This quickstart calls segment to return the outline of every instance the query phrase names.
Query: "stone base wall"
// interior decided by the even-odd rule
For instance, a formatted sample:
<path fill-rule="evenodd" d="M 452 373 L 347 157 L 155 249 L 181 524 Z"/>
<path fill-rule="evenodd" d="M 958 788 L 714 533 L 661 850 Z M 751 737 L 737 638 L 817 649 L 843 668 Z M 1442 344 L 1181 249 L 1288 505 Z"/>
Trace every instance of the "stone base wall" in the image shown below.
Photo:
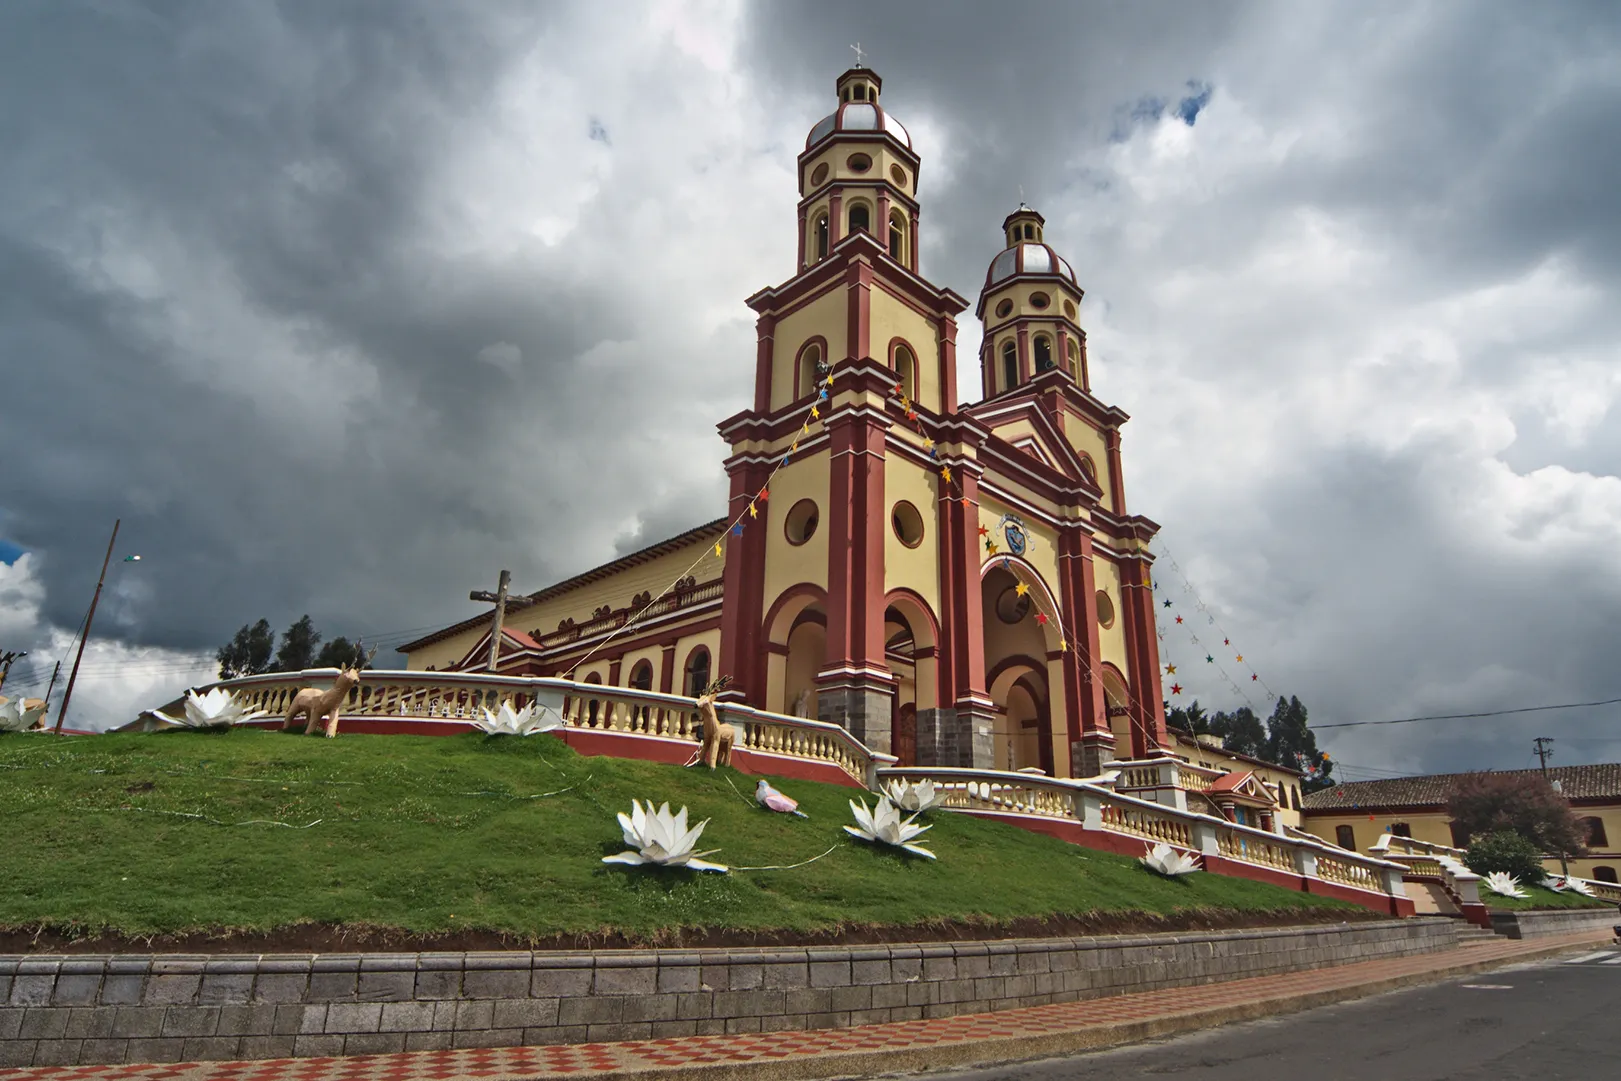
<path fill-rule="evenodd" d="M 568 1043 L 836 1027 L 977 1013 L 1279 973 L 1456 948 L 1454 920 L 1420 919 L 1234 932 L 807 949 L 225 957 L 221 956 L 0 957 L 0 1067 L 352 1055 L 446 1048 Z"/>
<path fill-rule="evenodd" d="M 1621 925 L 1621 911 L 1607 908 L 1601 909 L 1586 909 L 1508 912 L 1494 911 L 1490 913 L 1491 927 L 1497 934 L 1516 939 L 1571 934 L 1589 930 L 1599 931 Z"/>

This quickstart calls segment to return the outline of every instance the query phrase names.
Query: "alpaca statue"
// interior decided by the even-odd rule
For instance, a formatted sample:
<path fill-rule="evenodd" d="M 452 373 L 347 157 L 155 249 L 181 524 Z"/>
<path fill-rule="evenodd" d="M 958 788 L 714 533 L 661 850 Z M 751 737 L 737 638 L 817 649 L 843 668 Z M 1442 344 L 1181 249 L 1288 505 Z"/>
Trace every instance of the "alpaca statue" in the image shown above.
<path fill-rule="evenodd" d="M 711 769 L 730 764 L 730 757 L 737 733 L 734 726 L 720 722 L 715 705 L 717 696 L 730 682 L 730 677 L 721 677 L 696 700 L 703 728 L 702 744 L 697 758 Z"/>
<path fill-rule="evenodd" d="M 361 680 L 361 669 L 369 663 L 376 651 L 374 647 L 359 664 L 352 664 L 342 669 L 333 687 L 324 691 L 308 688 L 299 691 L 295 696 L 282 725 L 282 731 L 290 728 L 295 718 L 302 715 L 306 718 L 305 734 L 316 734 L 323 716 L 328 717 L 325 727 L 325 736 L 332 739 L 337 733 L 341 706 L 348 694 Z"/>

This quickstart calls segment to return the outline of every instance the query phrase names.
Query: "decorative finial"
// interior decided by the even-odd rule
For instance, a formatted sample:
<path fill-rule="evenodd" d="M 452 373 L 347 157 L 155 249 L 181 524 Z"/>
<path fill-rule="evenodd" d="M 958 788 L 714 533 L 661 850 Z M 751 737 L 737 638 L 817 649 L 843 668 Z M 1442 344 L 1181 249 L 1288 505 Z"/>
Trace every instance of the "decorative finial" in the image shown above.
<path fill-rule="evenodd" d="M 856 55 L 856 68 L 864 68 L 864 53 L 858 41 L 855 45 L 850 46 Z"/>

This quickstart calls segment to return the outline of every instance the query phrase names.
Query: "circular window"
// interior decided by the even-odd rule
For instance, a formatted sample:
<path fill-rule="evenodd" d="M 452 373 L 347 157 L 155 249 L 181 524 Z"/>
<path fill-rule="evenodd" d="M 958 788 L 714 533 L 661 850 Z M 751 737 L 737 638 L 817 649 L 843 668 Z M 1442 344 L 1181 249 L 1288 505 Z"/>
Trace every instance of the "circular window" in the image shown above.
<path fill-rule="evenodd" d="M 1048 307 L 1050 303 L 1050 298 L 1047 294 L 1040 292 L 1030 294 L 1029 302 L 1033 308 L 1040 309 L 1044 309 Z"/>
<path fill-rule="evenodd" d="M 1109 628 L 1115 623 L 1115 610 L 1112 600 L 1107 592 L 1099 589 L 1096 594 L 1096 605 L 1099 624 L 1104 628 Z"/>
<path fill-rule="evenodd" d="M 999 318 L 1005 318 L 1012 313 L 1014 305 L 1011 299 L 1003 299 L 997 306 L 995 310 L 995 315 Z"/>
<path fill-rule="evenodd" d="M 920 513 L 914 505 L 906 501 L 898 501 L 892 510 L 892 527 L 897 538 L 909 548 L 916 548 L 922 543 L 924 536 L 924 524 Z"/>
<path fill-rule="evenodd" d="M 906 172 L 898 165 L 893 165 L 891 169 L 890 175 L 895 184 L 904 188 L 908 182 L 908 177 Z"/>
<path fill-rule="evenodd" d="M 863 173 L 869 170 L 872 165 L 872 160 L 867 154 L 853 154 L 847 160 L 846 164 L 849 169 L 858 173 Z"/>
<path fill-rule="evenodd" d="M 785 521 L 785 535 L 790 544 L 801 545 L 805 543 L 815 534 L 819 521 L 818 508 L 814 501 L 807 498 L 796 502 L 789 511 Z"/>
<path fill-rule="evenodd" d="M 1074 320 L 1077 318 L 1077 309 L 1074 303 L 1066 299 L 1063 304 L 1063 310 L 1065 314 L 1069 319 Z"/>
<path fill-rule="evenodd" d="M 1031 597 L 1028 592 L 1021 597 L 1015 588 L 1010 587 L 1002 592 L 996 603 L 996 612 L 999 619 L 1008 624 L 1017 624 L 1028 616 L 1033 604 Z"/>
<path fill-rule="evenodd" d="M 825 162 L 816 167 L 811 176 L 810 182 L 813 187 L 821 185 L 826 179 L 829 171 L 829 167 Z"/>

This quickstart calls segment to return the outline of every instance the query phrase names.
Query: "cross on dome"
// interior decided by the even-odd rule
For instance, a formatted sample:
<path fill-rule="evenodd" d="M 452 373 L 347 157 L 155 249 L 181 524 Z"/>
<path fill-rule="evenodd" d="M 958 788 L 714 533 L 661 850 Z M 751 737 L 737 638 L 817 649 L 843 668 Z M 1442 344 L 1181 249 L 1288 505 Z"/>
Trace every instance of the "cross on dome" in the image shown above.
<path fill-rule="evenodd" d="M 856 55 L 856 68 L 864 68 L 864 52 L 859 42 L 850 46 Z"/>

